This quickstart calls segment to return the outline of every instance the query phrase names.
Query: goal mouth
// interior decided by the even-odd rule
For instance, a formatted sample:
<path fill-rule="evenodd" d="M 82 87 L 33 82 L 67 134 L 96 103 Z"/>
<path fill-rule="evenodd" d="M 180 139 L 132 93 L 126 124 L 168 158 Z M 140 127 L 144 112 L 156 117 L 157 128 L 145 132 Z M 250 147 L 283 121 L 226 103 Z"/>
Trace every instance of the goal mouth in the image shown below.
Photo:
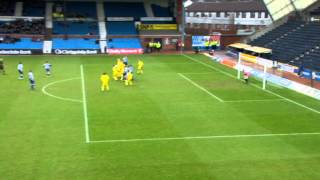
<path fill-rule="evenodd" d="M 255 77 L 253 78 L 260 80 L 258 81 L 262 81 L 262 89 L 266 90 L 266 87 L 268 79 L 272 78 L 272 76 L 282 76 L 281 72 L 276 70 L 276 63 L 273 61 L 247 54 L 243 53 L 239 53 L 238 56 L 238 61 L 236 65 L 237 73 L 237 78 L 245 80 L 247 82 L 250 77 Z"/>

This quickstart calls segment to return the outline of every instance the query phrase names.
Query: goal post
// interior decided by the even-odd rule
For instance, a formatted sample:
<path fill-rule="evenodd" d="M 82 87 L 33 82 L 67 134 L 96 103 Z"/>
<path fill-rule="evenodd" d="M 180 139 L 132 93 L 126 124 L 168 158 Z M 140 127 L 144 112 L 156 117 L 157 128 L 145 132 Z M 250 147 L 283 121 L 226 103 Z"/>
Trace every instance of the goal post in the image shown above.
<path fill-rule="evenodd" d="M 237 79 L 242 79 L 243 72 L 244 73 L 248 73 L 250 76 L 255 78 L 259 80 L 262 84 L 261 83 L 261 88 L 265 90 L 267 85 L 267 82 L 269 74 L 273 71 L 274 66 L 272 61 L 262 58 L 246 54 L 240 52 L 239 54 L 238 52 L 238 60 L 236 68 L 237 70 Z"/>

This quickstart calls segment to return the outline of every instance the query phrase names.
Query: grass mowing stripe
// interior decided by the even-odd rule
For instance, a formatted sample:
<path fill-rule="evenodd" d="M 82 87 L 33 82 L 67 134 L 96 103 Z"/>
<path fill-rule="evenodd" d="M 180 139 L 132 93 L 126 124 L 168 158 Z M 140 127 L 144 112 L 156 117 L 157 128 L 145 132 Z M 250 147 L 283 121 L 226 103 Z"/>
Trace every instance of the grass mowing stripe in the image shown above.
<path fill-rule="evenodd" d="M 84 101 L 75 99 L 70 98 L 66 98 L 54 95 L 46 91 L 47 88 L 52 85 L 60 83 L 69 81 L 77 79 L 81 79 L 79 78 L 71 78 L 69 79 L 61 80 L 52 82 L 42 87 L 42 92 L 46 95 L 50 97 L 55 98 L 60 100 L 74 102 L 81 103 Z"/>
<path fill-rule="evenodd" d="M 297 102 L 287 98 L 271 91 L 267 90 L 264 91 L 270 92 L 269 93 L 284 99 L 287 100 L 287 101 L 302 107 L 314 112 L 320 114 L 320 111 L 314 109 L 309 107 Z"/>
<path fill-rule="evenodd" d="M 90 143 L 89 127 L 88 120 L 87 105 L 86 94 L 85 87 L 85 83 L 84 74 L 83 65 L 80 65 L 81 79 L 82 88 L 83 106 L 84 119 L 85 129 L 85 133 L 86 143 Z"/>
<path fill-rule="evenodd" d="M 90 141 L 90 143 L 112 143 L 131 142 L 136 142 L 155 141 L 161 141 L 180 140 L 188 140 L 207 139 L 215 139 L 234 138 L 244 138 L 263 137 L 269 137 L 288 136 L 301 136 L 320 135 L 320 132 L 312 132 L 308 133 L 288 133 L 268 134 L 257 134 L 237 135 L 226 135 L 206 136 L 202 136 L 186 137 L 182 137 L 162 138 L 153 138 L 133 139 L 128 139 L 110 140 Z"/>
<path fill-rule="evenodd" d="M 212 97 L 216 99 L 221 102 L 224 102 L 224 100 L 223 100 L 210 92 L 206 89 L 196 83 L 187 77 L 180 73 L 178 73 L 181 77 L 189 82 L 200 89 L 201 90 L 205 92 L 211 96 Z"/>
<path fill-rule="evenodd" d="M 284 99 L 285 100 L 294 104 L 301 107 L 309 110 L 315 113 L 320 114 L 320 111 L 314 109 L 302 104 L 295 101 L 287 98 L 276 93 L 269 90 L 264 90 L 265 91 L 271 94 Z M 208 64 L 202 62 L 198 60 L 187 55 L 184 54 L 182 55 L 189 59 L 193 61 L 197 62 L 201 64 L 224 74 L 230 77 L 237 79 L 236 77 L 231 74 L 219 69 L 212 66 Z M 259 89 L 263 90 L 261 87 L 258 86 L 253 84 L 249 84 Z"/>
<path fill-rule="evenodd" d="M 187 55 L 183 54 L 183 56 L 195 62 L 199 62 L 198 63 L 203 65 L 212 69 L 214 69 L 214 70 L 226 75 L 227 76 L 234 78 L 236 77 L 231 74 L 217 68 L 210 65 L 206 63 L 204 63 L 194 58 Z"/>

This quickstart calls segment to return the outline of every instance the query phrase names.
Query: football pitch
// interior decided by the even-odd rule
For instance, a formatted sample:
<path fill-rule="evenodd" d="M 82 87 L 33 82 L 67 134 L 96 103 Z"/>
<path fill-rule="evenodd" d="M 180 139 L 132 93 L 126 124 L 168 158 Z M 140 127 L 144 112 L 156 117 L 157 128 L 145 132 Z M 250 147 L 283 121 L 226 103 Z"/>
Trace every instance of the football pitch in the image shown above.
<path fill-rule="evenodd" d="M 112 67 L 116 62 L 117 56 L 13 56 L 3 57 L 8 75 L 0 75 L 0 180 L 29 179 L 82 179 L 149 180 L 153 179 L 228 180 L 255 180 L 259 179 L 278 180 L 288 179 L 293 180 L 320 179 L 320 101 L 268 83 L 267 90 L 261 90 L 262 82 L 251 78 L 249 85 L 235 78 L 237 72 L 214 62 L 202 55 L 138 55 L 129 57 L 129 63 L 135 66 L 139 57 L 145 62 L 144 75 L 134 75 L 134 86 L 125 86 L 123 82 L 110 80 L 110 92 L 101 92 L 99 77 L 103 71 L 112 76 Z M 36 91 L 30 91 L 27 78 L 19 81 L 16 67 L 20 60 L 25 66 L 25 74 L 30 69 L 34 71 L 36 82 Z M 53 66 L 53 73 L 51 77 L 46 77 L 42 64 L 48 60 Z"/>

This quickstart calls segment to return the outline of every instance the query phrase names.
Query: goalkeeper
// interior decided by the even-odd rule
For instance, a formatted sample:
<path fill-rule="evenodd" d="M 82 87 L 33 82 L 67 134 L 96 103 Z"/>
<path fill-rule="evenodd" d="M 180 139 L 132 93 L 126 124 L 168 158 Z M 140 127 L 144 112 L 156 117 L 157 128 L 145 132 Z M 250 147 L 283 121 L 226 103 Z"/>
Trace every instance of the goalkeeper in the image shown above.
<path fill-rule="evenodd" d="M 105 91 L 105 90 L 109 91 L 109 83 L 110 77 L 106 74 L 108 73 L 104 73 L 100 76 L 101 84 L 101 91 Z"/>
<path fill-rule="evenodd" d="M 249 82 L 250 73 L 245 71 L 244 70 L 243 77 L 243 78 L 245 82 L 245 84 L 248 84 Z"/>

